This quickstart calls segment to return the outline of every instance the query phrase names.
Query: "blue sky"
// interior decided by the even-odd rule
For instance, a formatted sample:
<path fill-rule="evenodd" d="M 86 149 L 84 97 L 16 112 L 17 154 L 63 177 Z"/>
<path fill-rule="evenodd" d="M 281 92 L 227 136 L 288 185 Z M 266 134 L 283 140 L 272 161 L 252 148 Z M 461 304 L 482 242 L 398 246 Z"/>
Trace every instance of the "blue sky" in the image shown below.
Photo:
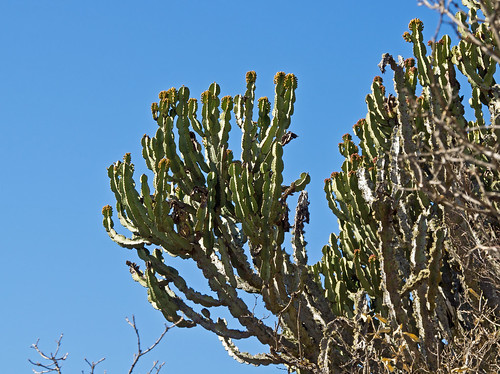
<path fill-rule="evenodd" d="M 273 75 L 278 71 L 297 74 L 299 83 L 296 106 L 291 130 L 300 136 L 285 148 L 285 175 L 289 183 L 303 171 L 309 171 L 313 180 L 309 186 L 311 221 L 306 229 L 310 261 L 317 261 L 330 232 L 337 230 L 336 219 L 327 208 L 322 182 L 342 163 L 336 146 L 344 132 L 352 132 L 352 125 L 366 114 L 365 96 L 375 75 L 380 75 L 377 65 L 383 52 L 410 57 L 410 46 L 401 37 L 412 17 L 424 20 L 426 37 L 433 36 L 438 17 L 411 1 L 225 1 L 153 0 L 141 1 L 3 0 L 0 4 L 0 32 L 3 51 L 0 64 L 0 160 L 2 171 L 0 187 L 0 247 L 4 264 L 0 276 L 0 359 L 3 373 L 31 373 L 27 358 L 38 359 L 29 347 L 40 337 L 40 346 L 49 352 L 60 333 L 65 333 L 62 351 L 71 353 L 64 367 L 66 374 L 78 373 L 85 368 L 84 357 L 95 361 L 106 356 L 96 373 L 125 373 L 135 351 L 135 336 L 124 320 L 134 313 L 145 344 L 151 343 L 162 330 L 162 315 L 148 304 L 145 290 L 131 279 L 125 260 L 135 260 L 135 254 L 112 243 L 102 226 L 101 206 L 114 204 L 105 169 L 129 151 L 140 173 L 144 169 L 139 141 L 144 133 L 154 134 L 156 125 L 151 118 L 150 106 L 160 90 L 187 85 L 195 98 L 214 81 L 220 83 L 223 96 L 244 93 L 246 70 L 257 71 L 257 96 L 273 96 Z M 171 330 L 157 349 L 144 358 L 137 374 L 146 372 L 153 360 L 167 361 L 163 373 L 226 373 L 235 372 L 282 373 L 275 367 L 255 369 L 230 359 L 215 336 L 197 328 Z M 257 353 L 259 346 L 249 347 Z"/>

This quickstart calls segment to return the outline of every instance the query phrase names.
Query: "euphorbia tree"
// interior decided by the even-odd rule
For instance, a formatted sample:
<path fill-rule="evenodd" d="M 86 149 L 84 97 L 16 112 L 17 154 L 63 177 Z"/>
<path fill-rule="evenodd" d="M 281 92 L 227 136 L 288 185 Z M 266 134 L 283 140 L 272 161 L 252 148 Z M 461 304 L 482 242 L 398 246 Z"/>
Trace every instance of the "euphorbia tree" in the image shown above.
<path fill-rule="evenodd" d="M 143 174 L 136 189 L 130 153 L 107 169 L 120 223 L 133 234 L 127 237 L 115 232 L 110 205 L 103 208 L 104 225 L 111 238 L 120 246 L 136 250 L 145 267 L 128 262 L 133 278 L 147 289 L 149 300 L 167 319 L 181 327 L 200 326 L 218 335 L 229 354 L 239 361 L 256 365 L 282 364 L 301 373 L 368 372 L 388 370 L 433 372 L 455 370 L 493 370 L 498 367 L 498 309 L 498 263 L 494 255 L 474 250 L 486 246 L 498 249 L 495 235 L 500 229 L 498 211 L 499 178 L 498 125 L 499 92 L 494 77 L 496 62 L 475 45 L 463 39 L 454 48 L 446 35 L 428 51 L 422 38 L 423 22 L 413 20 L 403 38 L 413 44 L 414 58 L 396 60 L 386 53 L 380 65 L 383 73 L 388 66 L 393 72 L 395 95 L 388 94 L 380 77 L 374 78 L 371 94 L 367 95 L 368 114 L 353 127 L 360 142 L 358 147 L 347 133 L 338 147 L 345 158 L 342 169 L 324 181 L 328 204 L 339 220 L 340 234 L 332 234 L 319 263 L 308 265 L 303 225 L 309 221 L 307 187 L 310 177 L 305 172 L 294 181 L 283 181 L 283 147 L 296 136 L 289 131 L 295 100 L 296 76 L 279 72 L 275 77 L 275 95 L 273 107 L 267 97 L 260 98 L 255 109 L 255 72 L 247 73 L 245 94 L 219 99 L 220 87 L 214 83 L 201 95 L 201 116 L 199 120 L 198 103 L 186 87 L 160 92 L 159 102 L 152 105 L 152 114 L 159 127 L 154 137 L 143 137 L 143 157 L 154 176 L 152 182 Z M 213 292 L 207 294 L 195 291 L 169 262 L 169 256 L 178 256 L 197 265 Z M 261 295 L 265 308 L 276 317 L 277 325 L 268 325 L 254 314 L 241 293 Z M 468 1 L 470 29 L 479 37 L 496 46 L 487 22 L 477 21 L 475 4 Z M 456 74 L 462 72 L 473 89 L 470 104 L 476 118 L 468 122 Z M 238 350 L 236 340 L 256 337 L 268 352 L 255 355 Z M 239 160 L 228 145 L 232 115 L 241 132 L 241 155 Z M 292 225 L 289 220 L 288 196 L 300 192 Z M 226 308 L 234 321 L 212 317 L 220 307 Z M 284 241 L 286 231 L 292 233 L 292 250 L 287 250 Z M 483 108 L 490 108 L 492 124 L 486 124 Z M 480 336 L 473 345 L 469 334 Z M 478 271 L 487 263 L 492 271 Z"/>

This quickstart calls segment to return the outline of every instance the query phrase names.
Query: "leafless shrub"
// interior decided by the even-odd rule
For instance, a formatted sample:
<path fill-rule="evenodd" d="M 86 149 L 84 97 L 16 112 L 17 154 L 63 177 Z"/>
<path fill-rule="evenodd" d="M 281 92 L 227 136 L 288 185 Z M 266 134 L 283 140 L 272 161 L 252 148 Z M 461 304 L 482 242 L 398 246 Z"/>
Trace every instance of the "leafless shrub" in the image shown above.
<path fill-rule="evenodd" d="M 59 354 L 63 335 L 62 333 L 56 343 L 56 349 L 54 353 L 46 353 L 39 348 L 39 340 L 31 346 L 44 361 L 38 362 L 29 359 L 30 364 L 34 366 L 33 372 L 36 374 L 55 373 L 62 374 L 62 364 L 67 358 L 69 354 L 67 353 L 61 356 Z M 167 332 L 177 324 L 168 327 L 166 324 L 163 331 L 154 343 L 150 345 L 146 350 L 141 345 L 140 335 L 135 320 L 135 316 L 132 316 L 131 320 L 126 318 L 127 323 L 133 328 L 137 339 L 137 351 L 133 356 L 133 361 L 128 371 L 128 374 L 132 374 L 140 358 L 142 357 L 154 349 L 162 340 Z M 97 366 L 103 362 L 106 358 L 102 358 L 97 361 L 98 362 L 90 361 L 85 357 L 85 361 L 89 367 L 89 374 L 94 374 Z M 165 362 L 154 361 L 153 365 L 147 374 L 158 374 L 165 364 Z M 82 374 L 85 372 L 82 369 Z"/>

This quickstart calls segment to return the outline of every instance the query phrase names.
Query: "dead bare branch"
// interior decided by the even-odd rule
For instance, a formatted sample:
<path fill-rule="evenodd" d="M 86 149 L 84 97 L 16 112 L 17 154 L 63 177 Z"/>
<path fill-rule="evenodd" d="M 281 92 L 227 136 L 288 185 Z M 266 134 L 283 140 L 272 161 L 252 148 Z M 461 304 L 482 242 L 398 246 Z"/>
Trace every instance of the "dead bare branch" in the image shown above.
<path fill-rule="evenodd" d="M 68 358 L 68 353 L 58 357 L 63 335 L 62 333 L 56 343 L 56 349 L 54 353 L 46 353 L 39 348 L 39 339 L 31 346 L 45 362 L 36 362 L 28 359 L 31 365 L 35 366 L 38 370 L 33 369 L 34 374 L 38 374 L 55 373 L 62 374 L 62 363 Z M 132 374 L 140 358 L 153 350 L 162 340 L 168 331 L 182 321 L 182 319 L 171 326 L 166 326 L 161 334 L 152 345 L 150 345 L 147 349 L 143 350 L 141 346 L 140 335 L 135 320 L 135 316 L 132 316 L 131 320 L 126 318 L 127 323 L 133 328 L 137 338 L 137 352 L 133 356 L 133 361 L 129 369 L 128 374 Z M 95 374 L 95 368 L 105 360 L 105 358 L 101 358 L 96 362 L 84 358 L 84 360 L 90 369 L 89 374 Z M 165 362 L 154 361 L 152 366 L 147 373 L 152 374 L 153 373 L 158 374 L 165 364 Z M 82 369 L 82 374 L 85 372 Z"/>

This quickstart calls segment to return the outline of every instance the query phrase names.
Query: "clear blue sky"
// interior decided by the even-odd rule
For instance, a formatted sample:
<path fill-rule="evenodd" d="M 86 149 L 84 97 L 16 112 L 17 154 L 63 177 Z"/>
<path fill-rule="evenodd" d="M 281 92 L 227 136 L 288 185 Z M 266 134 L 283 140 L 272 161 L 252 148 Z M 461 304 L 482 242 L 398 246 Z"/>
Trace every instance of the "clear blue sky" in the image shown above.
<path fill-rule="evenodd" d="M 94 361 L 106 356 L 97 373 L 125 373 L 135 351 L 135 337 L 123 318 L 135 314 L 145 344 L 151 342 L 163 328 L 162 316 L 146 301 L 146 290 L 132 280 L 124 261 L 136 259 L 134 254 L 112 243 L 101 224 L 101 206 L 114 203 L 105 169 L 129 151 L 140 172 L 143 168 L 139 142 L 144 133 L 154 134 L 156 125 L 151 118 L 150 107 L 160 90 L 187 85 L 196 98 L 215 80 L 221 85 L 223 96 L 244 93 L 246 70 L 257 71 L 257 96 L 273 96 L 273 75 L 280 70 L 298 75 L 297 103 L 291 130 L 300 136 L 285 148 L 285 167 L 288 183 L 303 171 L 310 171 L 311 223 L 306 229 L 310 261 L 317 261 L 330 232 L 337 230 L 336 220 L 326 206 L 322 181 L 341 166 L 337 143 L 367 111 L 364 100 L 374 76 L 380 74 L 377 65 L 383 52 L 410 57 L 410 46 L 400 37 L 413 17 L 424 19 L 426 38 L 433 36 L 438 17 L 411 1 L 281 1 L 151 0 L 143 1 L 4 0 L 0 2 L 0 33 L 2 53 L 0 63 L 0 155 L 1 169 L 0 228 L 2 264 L 0 275 L 0 358 L 2 374 L 31 373 L 27 358 L 38 359 L 29 347 L 39 337 L 42 349 L 53 350 L 55 339 L 64 331 L 63 350 L 71 353 L 64 367 L 66 374 L 79 373 L 85 368 L 84 357 Z M 137 373 L 145 373 L 154 359 L 167 362 L 163 373 L 258 373 L 283 373 L 274 367 L 256 369 L 231 360 L 214 335 L 199 328 L 171 330 L 158 348 L 144 359 Z"/>

